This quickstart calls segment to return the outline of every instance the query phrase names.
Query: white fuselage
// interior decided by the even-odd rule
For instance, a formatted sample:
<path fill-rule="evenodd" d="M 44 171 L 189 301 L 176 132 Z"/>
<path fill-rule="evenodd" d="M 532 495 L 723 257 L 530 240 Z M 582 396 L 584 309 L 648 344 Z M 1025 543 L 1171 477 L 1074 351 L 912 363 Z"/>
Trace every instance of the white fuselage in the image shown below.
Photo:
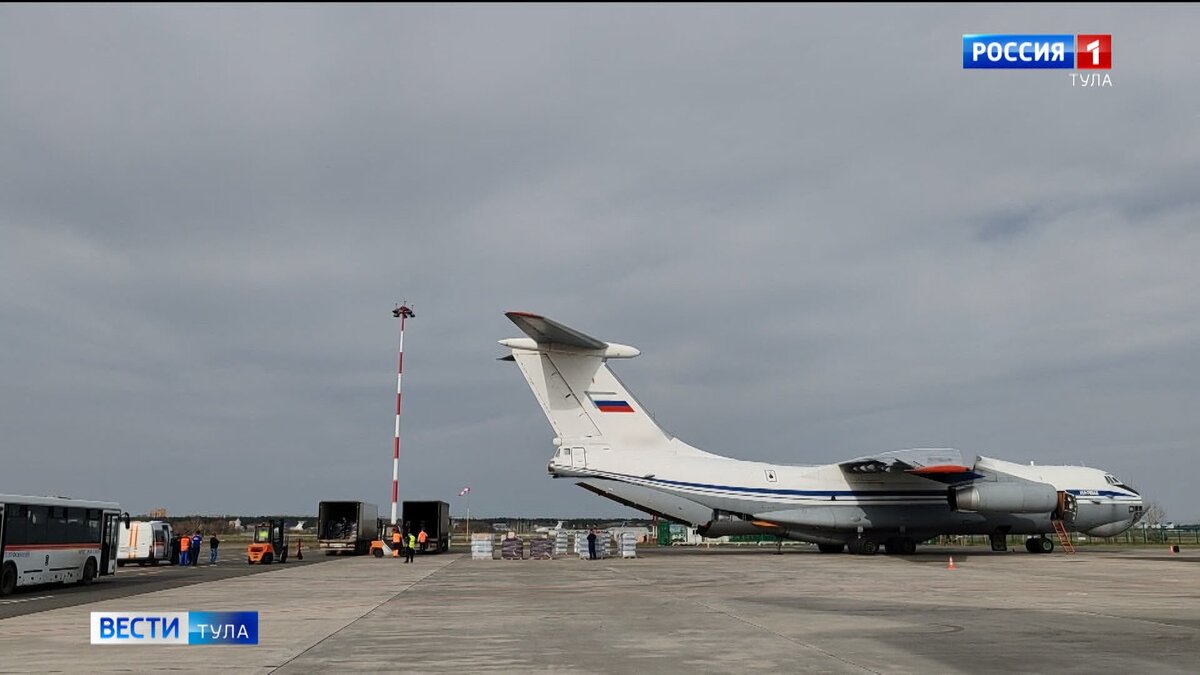
<path fill-rule="evenodd" d="M 711 510 L 752 516 L 785 511 L 818 512 L 842 512 L 844 520 L 817 521 L 832 529 L 856 528 L 856 522 L 866 527 L 890 527 L 892 514 L 912 530 L 928 529 L 941 533 L 987 533 L 998 520 L 1010 524 L 1009 532 L 1035 534 L 1049 531 L 1051 513 L 1005 518 L 999 514 L 953 513 L 947 498 L 948 488 L 923 477 L 902 475 L 848 477 L 837 464 L 806 466 L 747 461 L 703 453 L 686 446 L 684 452 L 668 453 L 581 445 L 559 448 L 547 469 L 556 476 L 600 479 L 635 486 L 689 500 Z M 1068 529 L 1108 537 L 1128 529 L 1141 511 L 1142 497 L 1129 488 L 1108 483 L 1104 471 L 1084 467 L 1062 466 L 1029 466 L 980 457 L 975 468 L 1050 484 L 1075 498 L 1077 505 Z"/>

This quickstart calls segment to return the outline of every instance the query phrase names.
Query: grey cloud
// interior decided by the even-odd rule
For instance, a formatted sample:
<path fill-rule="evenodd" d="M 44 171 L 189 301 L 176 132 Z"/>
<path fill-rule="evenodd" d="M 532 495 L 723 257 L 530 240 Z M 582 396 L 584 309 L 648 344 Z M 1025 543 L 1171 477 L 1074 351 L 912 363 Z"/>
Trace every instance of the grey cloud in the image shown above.
<path fill-rule="evenodd" d="M 1063 72 L 963 72 L 957 56 L 962 32 L 1082 30 L 1079 11 L 1069 7 L 390 6 L 6 7 L 0 10 L 0 192 L 0 428 L 6 435 L 2 489 L 117 498 L 135 511 L 163 505 L 174 511 L 312 511 L 321 497 L 388 499 L 396 333 L 390 304 L 406 297 L 418 306 L 407 346 L 402 489 L 409 495 L 446 496 L 471 483 L 475 512 L 569 514 L 621 511 L 543 474 L 550 431 L 517 372 L 498 362 L 496 339 L 514 334 L 504 309 L 540 311 L 603 338 L 639 345 L 645 356 L 616 368 L 668 428 L 701 447 L 775 461 L 817 462 L 912 444 L 946 445 L 1017 460 L 1089 462 L 1131 477 L 1177 519 L 1200 518 L 1185 486 L 1199 478 L 1186 457 L 1198 432 L 1193 416 L 1199 308 L 1196 182 L 1200 175 L 1200 78 L 1185 47 L 1195 7 L 1091 8 L 1085 24 L 1114 33 L 1114 89 L 1072 90 Z M 269 500 L 251 488 L 266 473 L 281 487 Z"/>

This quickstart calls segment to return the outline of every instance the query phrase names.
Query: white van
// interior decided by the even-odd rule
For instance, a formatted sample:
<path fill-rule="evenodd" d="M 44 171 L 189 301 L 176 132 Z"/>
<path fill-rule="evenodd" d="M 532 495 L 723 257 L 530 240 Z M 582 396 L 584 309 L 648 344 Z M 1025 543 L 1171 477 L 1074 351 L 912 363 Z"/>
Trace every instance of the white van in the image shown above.
<path fill-rule="evenodd" d="M 158 565 L 160 561 L 170 562 L 172 531 L 168 523 L 161 521 L 132 521 L 127 524 L 122 522 L 119 541 L 117 563 L 122 566 L 129 563 Z"/>

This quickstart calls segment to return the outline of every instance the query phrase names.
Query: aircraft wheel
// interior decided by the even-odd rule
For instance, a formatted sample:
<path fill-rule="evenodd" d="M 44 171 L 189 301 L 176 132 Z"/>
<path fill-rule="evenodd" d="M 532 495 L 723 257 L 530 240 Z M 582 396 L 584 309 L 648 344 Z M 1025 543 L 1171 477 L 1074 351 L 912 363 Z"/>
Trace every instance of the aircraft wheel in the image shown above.
<path fill-rule="evenodd" d="M 822 553 L 841 553 L 845 548 L 845 544 L 818 544 L 818 550 Z"/>
<path fill-rule="evenodd" d="M 0 596 L 7 596 L 14 592 L 16 588 L 18 579 L 17 571 L 15 565 L 11 563 L 3 564 L 2 572 L 0 570 Z"/>
<path fill-rule="evenodd" d="M 1040 553 L 1051 553 L 1054 549 L 1054 543 L 1051 539 L 1044 537 L 1037 539 L 1037 545 Z"/>
<path fill-rule="evenodd" d="M 863 555 L 875 555 L 878 551 L 879 547 L 879 543 L 870 539 L 862 539 L 860 546 L 860 553 Z"/>
<path fill-rule="evenodd" d="M 1035 553 L 1039 552 L 1035 546 L 1036 538 L 1030 538 L 1025 541 L 1025 547 L 1028 553 Z"/>

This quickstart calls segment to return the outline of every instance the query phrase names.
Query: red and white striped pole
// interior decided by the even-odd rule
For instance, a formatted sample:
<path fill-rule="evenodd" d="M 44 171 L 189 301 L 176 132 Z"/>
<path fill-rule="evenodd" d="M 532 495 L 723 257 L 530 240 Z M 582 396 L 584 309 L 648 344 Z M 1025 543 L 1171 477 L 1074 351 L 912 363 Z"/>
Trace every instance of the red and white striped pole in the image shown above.
<path fill-rule="evenodd" d="M 396 397 L 395 430 L 393 449 L 393 464 L 391 498 L 391 523 L 394 527 L 397 523 L 398 487 L 398 464 L 400 444 L 401 387 L 402 383 L 403 359 L 403 349 L 405 320 L 415 316 L 414 312 L 405 305 L 397 305 L 393 311 L 393 316 L 400 319 L 397 388 Z"/>

